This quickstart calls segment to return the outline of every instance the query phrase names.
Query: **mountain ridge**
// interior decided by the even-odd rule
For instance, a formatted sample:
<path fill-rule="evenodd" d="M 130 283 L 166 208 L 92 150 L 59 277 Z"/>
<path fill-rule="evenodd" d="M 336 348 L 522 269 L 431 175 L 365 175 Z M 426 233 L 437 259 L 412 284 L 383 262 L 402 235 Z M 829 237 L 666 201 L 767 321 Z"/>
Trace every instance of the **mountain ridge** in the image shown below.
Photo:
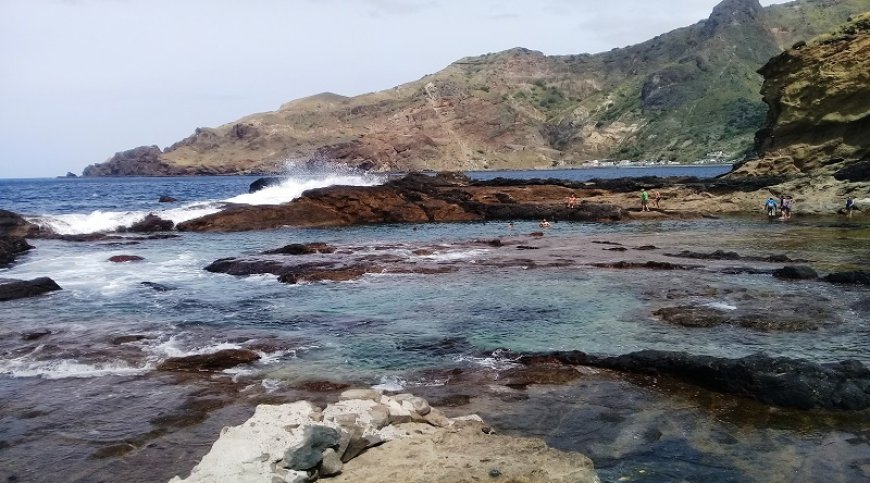
<path fill-rule="evenodd" d="M 161 151 L 157 146 L 134 148 L 84 170 L 85 176 L 277 173 L 284 170 L 284 163 L 305 164 L 340 163 L 363 169 L 380 171 L 499 169 L 570 167 L 592 159 L 656 159 L 690 162 L 722 151 L 724 157 L 737 158 L 752 145 L 753 136 L 764 120 L 766 109 L 759 96 L 761 78 L 755 71 L 790 44 L 832 29 L 858 10 L 870 10 L 870 0 L 802 0 L 763 8 L 756 0 L 726 0 L 715 7 L 709 18 L 635 45 L 596 54 L 552 56 L 524 48 L 461 58 L 438 72 L 386 90 L 350 97 L 325 93 L 284 103 L 277 111 L 254 114 L 216 128 L 197 128 L 194 134 Z"/>

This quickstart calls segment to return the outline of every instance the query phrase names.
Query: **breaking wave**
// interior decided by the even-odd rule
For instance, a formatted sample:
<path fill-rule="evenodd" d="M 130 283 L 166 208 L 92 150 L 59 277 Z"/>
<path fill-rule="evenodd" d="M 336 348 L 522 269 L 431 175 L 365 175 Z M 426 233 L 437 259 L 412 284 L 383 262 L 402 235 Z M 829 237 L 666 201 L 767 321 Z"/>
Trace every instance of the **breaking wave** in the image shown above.
<path fill-rule="evenodd" d="M 205 200 L 195 201 L 182 206 L 159 210 L 121 211 L 98 210 L 87 213 L 47 214 L 28 217 L 28 221 L 59 235 L 75 235 L 112 232 L 127 228 L 151 214 L 177 224 L 218 212 L 229 203 L 255 205 L 272 205 L 286 203 L 300 197 L 303 191 L 337 185 L 362 186 L 372 186 L 381 184 L 385 181 L 385 177 L 362 173 L 348 172 L 328 173 L 324 172 L 314 173 L 296 172 L 288 175 L 275 184 L 253 193 L 244 193 L 221 200 Z"/>

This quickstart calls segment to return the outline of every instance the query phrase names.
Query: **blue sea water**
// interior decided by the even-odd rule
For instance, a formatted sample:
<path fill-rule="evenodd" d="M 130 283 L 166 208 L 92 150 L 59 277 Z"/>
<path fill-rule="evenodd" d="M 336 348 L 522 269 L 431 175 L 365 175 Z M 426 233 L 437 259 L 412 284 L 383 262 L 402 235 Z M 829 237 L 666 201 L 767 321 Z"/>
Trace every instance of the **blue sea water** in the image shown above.
<path fill-rule="evenodd" d="M 867 254 L 854 251 L 869 240 L 867 227 L 840 227 L 829 221 L 772 225 L 763 220 L 728 218 L 722 220 L 641 222 L 616 224 L 558 223 L 547 234 L 547 242 L 578 263 L 554 268 L 486 263 L 501 249 L 468 245 L 469 240 L 520 237 L 538 227 L 531 223 L 473 223 L 365 226 L 321 229 L 288 229 L 245 233 L 180 233 L 178 238 L 77 243 L 57 240 L 32 240 L 36 249 L 0 272 L 0 278 L 53 277 L 64 290 L 44 297 L 4 302 L 0 309 L 0 405 L 12 415 L 0 421 L 0 459 L 11 474 L 36 476 L 25 465 L 47 468 L 26 458 L 35 446 L 50 448 L 78 470 L 82 481 L 94 481 L 112 465 L 95 464 L 91 454 L 106 445 L 139 438 L 154 428 L 141 422 L 167 410 L 166 404 L 187 407 L 168 396 L 184 386 L 215 383 L 171 380 L 155 369 L 166 358 L 243 347 L 258 347 L 264 358 L 254 364 L 229 370 L 219 376 L 244 386 L 240 400 L 257 394 L 278 397 L 311 380 L 415 391 L 449 386 L 450 371 L 483 372 L 511 367 L 510 353 L 569 350 L 615 355 L 645 349 L 678 350 L 733 358 L 759 352 L 823 362 L 856 359 L 870 363 L 865 341 L 870 329 L 867 314 L 852 308 L 868 297 L 867 291 L 808 282 L 783 284 L 755 275 L 724 276 L 714 272 L 646 272 L 594 269 L 584 264 L 585 257 L 599 259 L 605 247 L 591 242 L 616 240 L 629 247 L 653 244 L 661 249 L 709 251 L 722 248 L 748 254 L 783 253 L 826 267 L 868 264 Z M 217 210 L 227 202 L 273 203 L 289 200 L 303 189 L 342 182 L 377 184 L 378 178 L 295 178 L 255 195 L 246 194 L 253 177 L 0 180 L 0 206 L 67 233 L 106 232 L 154 212 L 177 221 Z M 458 268 L 442 274 L 372 274 L 352 282 L 284 285 L 271 276 L 236 277 L 202 270 L 218 258 L 254 255 L 290 243 L 316 242 L 407 257 L 419 246 L 432 250 L 428 261 Z M 763 332 L 728 326 L 702 331 L 663 324 L 650 314 L 671 297 L 690 304 L 740 308 L 750 303 L 773 305 L 817 299 L 830 306 L 829 323 L 811 332 Z M 807 455 L 812 444 L 800 438 L 761 431 L 750 446 L 716 447 L 737 461 L 749 451 L 764 451 L 766 437 L 785 439 L 797 455 Z M 626 169 L 503 173 L 499 176 L 556 177 L 577 180 L 624 176 Z M 720 175 L 716 168 L 704 167 L 666 171 L 640 167 L 641 175 Z M 550 443 L 567 449 L 594 451 L 604 442 L 555 437 Z M 698 479 L 710 470 L 701 462 L 676 471 L 673 481 Z M 80 437 L 69 421 L 93 419 L 94 434 Z M 124 254 L 142 256 L 143 262 L 115 264 L 107 258 Z M 666 460 L 670 445 L 628 459 L 637 462 L 658 454 Z M 67 437 L 44 433 L 48 427 L 65 429 Z M 178 204 L 157 203 L 162 194 L 179 199 Z M 52 411 L 43 409 L 47 398 L 60 398 Z M 585 421 L 563 429 L 574 434 Z M 548 434 L 544 428 L 525 428 L 529 432 Z M 33 341 L 25 335 L 49 332 Z M 480 180 L 492 173 L 471 173 Z M 160 292 L 141 283 L 159 284 Z M 467 391 L 484 391 L 471 383 Z M 162 402 L 153 393 L 168 394 Z M 709 425 L 708 416 L 695 416 Z"/>

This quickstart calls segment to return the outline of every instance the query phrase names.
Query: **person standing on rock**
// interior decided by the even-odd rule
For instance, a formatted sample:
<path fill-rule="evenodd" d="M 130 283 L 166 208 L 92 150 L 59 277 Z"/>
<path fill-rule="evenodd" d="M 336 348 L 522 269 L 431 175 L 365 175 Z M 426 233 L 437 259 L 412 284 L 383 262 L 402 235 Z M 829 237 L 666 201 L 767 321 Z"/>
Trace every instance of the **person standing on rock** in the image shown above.
<path fill-rule="evenodd" d="M 646 211 L 646 212 L 650 211 L 649 206 L 649 202 L 650 196 L 646 189 L 643 189 L 641 195 L 641 199 L 642 211 Z"/>
<path fill-rule="evenodd" d="M 662 198 L 662 196 L 659 190 L 655 190 L 653 193 L 653 201 L 655 208 L 660 209 L 660 202 Z"/>
<path fill-rule="evenodd" d="M 783 220 L 790 220 L 793 204 L 793 198 L 790 196 L 786 196 L 782 199 L 780 209 L 782 213 Z"/>
<path fill-rule="evenodd" d="M 853 212 L 855 208 L 855 204 L 853 198 L 849 197 L 847 197 L 845 210 L 847 218 L 851 218 Z"/>

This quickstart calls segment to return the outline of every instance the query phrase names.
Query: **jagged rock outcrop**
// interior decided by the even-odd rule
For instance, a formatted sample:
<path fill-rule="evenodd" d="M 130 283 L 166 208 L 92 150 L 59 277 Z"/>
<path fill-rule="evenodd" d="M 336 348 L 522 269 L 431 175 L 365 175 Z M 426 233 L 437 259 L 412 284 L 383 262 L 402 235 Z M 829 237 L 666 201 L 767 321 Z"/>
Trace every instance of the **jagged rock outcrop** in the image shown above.
<path fill-rule="evenodd" d="M 755 145 L 758 157 L 737 168 L 732 175 L 738 176 L 767 175 L 814 176 L 832 176 L 843 181 L 870 181 L 866 166 L 870 160 L 870 48 L 870 12 L 858 16 L 838 31 L 798 45 L 774 58 L 759 71 L 765 76 L 762 92 L 769 109 L 766 125 L 757 133 Z"/>
<path fill-rule="evenodd" d="M 28 244 L 24 237 L 33 235 L 38 231 L 38 227 L 28 222 L 18 214 L 7 210 L 0 209 L 0 267 L 4 267 L 14 262 L 17 256 L 33 248 L 32 246 Z"/>
<path fill-rule="evenodd" d="M 567 208 L 561 201 L 573 191 L 561 185 L 518 185 L 510 187 L 488 186 L 484 184 L 468 185 L 469 180 L 443 174 L 435 176 L 411 174 L 379 186 L 334 186 L 306 191 L 301 197 L 282 205 L 247 206 L 243 205 L 231 206 L 220 212 L 178 224 L 176 228 L 181 231 L 242 231 L 277 228 L 283 226 L 343 226 L 359 224 L 392 223 L 453 222 L 488 220 L 549 219 L 584 221 L 605 221 L 618 220 L 624 216 L 624 210 L 612 205 L 580 202 L 576 208 Z"/>
<path fill-rule="evenodd" d="M 216 128 L 197 128 L 193 135 L 161 151 L 152 146 L 116 154 L 109 162 L 86 168 L 85 175 L 243 174 L 281 172 L 286 161 L 318 165 L 337 162 L 367 170 L 454 170 L 572 166 L 589 159 L 671 159 L 690 162 L 703 158 L 737 158 L 750 146 L 753 134 L 763 122 L 765 107 L 756 94 L 762 82 L 755 70 L 786 46 L 829 30 L 853 14 L 870 8 L 870 0 L 803 0 L 762 8 L 757 0 L 724 0 L 705 21 L 661 35 L 640 44 L 592 55 L 551 56 L 520 48 L 458 60 L 441 71 L 395 88 L 351 98 L 329 93 L 289 102 L 275 111 L 250 116 Z"/>
<path fill-rule="evenodd" d="M 186 478 L 174 477 L 172 483 L 227 481 L 245 483 L 302 482 L 319 480 L 358 483 L 392 481 L 414 482 L 435 481 L 498 481 L 597 483 L 598 478 L 590 460 L 581 454 L 557 451 L 539 440 L 498 435 L 476 415 L 450 419 L 423 399 L 409 394 L 388 396 L 373 390 L 350 390 L 342 393 L 338 402 L 321 409 L 306 401 L 280 405 L 260 405 L 249 420 L 238 426 L 224 428 L 218 440 Z"/>

